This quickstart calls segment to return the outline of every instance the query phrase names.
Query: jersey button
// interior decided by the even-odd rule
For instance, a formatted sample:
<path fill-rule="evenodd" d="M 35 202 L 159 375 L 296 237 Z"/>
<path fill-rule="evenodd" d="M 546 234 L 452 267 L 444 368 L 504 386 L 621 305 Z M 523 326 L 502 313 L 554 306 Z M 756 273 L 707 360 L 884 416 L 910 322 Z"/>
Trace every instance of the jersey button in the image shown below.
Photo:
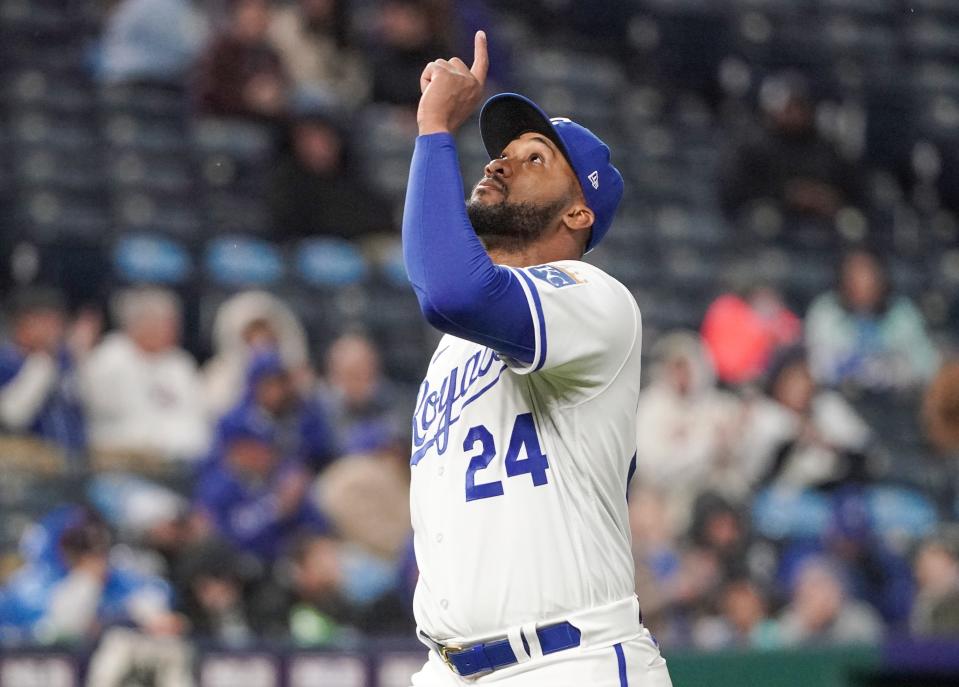
<path fill-rule="evenodd" d="M 446 609 L 447 609 L 449 605 L 449 601 L 446 599 L 441 599 L 440 602 L 441 607 L 445 610 Z"/>
<path fill-rule="evenodd" d="M 443 476 L 445 469 L 443 466 L 440 466 L 437 472 L 438 476 Z"/>
<path fill-rule="evenodd" d="M 443 535 L 442 533 L 438 533 L 435 538 L 437 543 L 441 543 L 443 540 Z"/>

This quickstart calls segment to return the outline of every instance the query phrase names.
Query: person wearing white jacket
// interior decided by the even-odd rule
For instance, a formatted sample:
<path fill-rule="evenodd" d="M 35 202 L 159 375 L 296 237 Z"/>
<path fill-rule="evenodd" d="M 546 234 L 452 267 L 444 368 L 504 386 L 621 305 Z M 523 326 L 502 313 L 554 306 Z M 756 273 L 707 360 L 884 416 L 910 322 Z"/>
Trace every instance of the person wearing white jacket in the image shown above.
<path fill-rule="evenodd" d="M 685 527 L 695 498 L 704 491 L 715 491 L 734 501 L 745 498 L 749 484 L 744 479 L 734 451 L 734 440 L 739 429 L 740 405 L 736 397 L 719 389 L 713 367 L 703 343 L 696 332 L 677 331 L 665 336 L 654 345 L 652 352 L 655 362 L 650 375 L 650 382 L 640 394 L 637 415 L 637 447 L 636 480 L 642 486 L 659 492 L 666 497 L 666 507 L 674 526 L 681 530 Z"/>
<path fill-rule="evenodd" d="M 93 351 L 81 369 L 82 391 L 88 417 L 90 443 L 94 450 L 128 451 L 155 455 L 173 460 L 192 460 L 200 457 L 208 447 L 210 428 L 205 416 L 201 382 L 195 360 L 179 346 L 180 326 L 180 304 L 173 292 L 152 288 L 124 291 L 116 300 L 116 313 L 122 330 L 109 333 Z"/>
<path fill-rule="evenodd" d="M 307 336 L 302 324 L 289 306 L 271 294 L 261 291 L 244 291 L 224 302 L 217 311 L 213 329 L 213 341 L 215 354 L 203 367 L 203 394 L 207 415 L 213 421 L 217 421 L 240 400 L 244 392 L 249 365 L 256 352 L 276 349 L 285 367 L 292 371 L 295 379 L 307 389 L 311 381 Z"/>

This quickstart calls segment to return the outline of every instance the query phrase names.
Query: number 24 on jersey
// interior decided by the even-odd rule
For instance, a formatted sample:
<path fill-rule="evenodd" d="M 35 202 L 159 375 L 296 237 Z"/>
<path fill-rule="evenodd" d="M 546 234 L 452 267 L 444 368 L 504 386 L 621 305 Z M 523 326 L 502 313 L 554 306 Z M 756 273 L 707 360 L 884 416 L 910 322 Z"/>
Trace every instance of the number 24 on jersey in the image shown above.
<path fill-rule="evenodd" d="M 546 471 L 549 467 L 547 457 L 542 451 L 531 412 L 517 415 L 505 455 L 506 473 L 508 477 L 529 474 L 535 487 L 547 484 Z M 464 452 L 475 450 L 479 445 L 479 452 L 473 456 L 466 471 L 465 490 L 466 502 L 470 501 L 504 495 L 502 480 L 476 484 L 477 472 L 486 469 L 496 456 L 495 440 L 491 432 L 482 424 L 470 428 L 463 445 Z M 526 458 L 520 458 L 525 449 Z"/>

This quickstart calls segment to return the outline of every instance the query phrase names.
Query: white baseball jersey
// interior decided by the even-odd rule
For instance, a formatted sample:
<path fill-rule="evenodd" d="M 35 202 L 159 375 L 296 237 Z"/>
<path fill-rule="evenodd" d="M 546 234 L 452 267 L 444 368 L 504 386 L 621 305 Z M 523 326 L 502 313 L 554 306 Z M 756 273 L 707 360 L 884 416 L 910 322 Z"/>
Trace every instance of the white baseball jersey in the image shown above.
<path fill-rule="evenodd" d="M 640 381 L 641 317 L 634 299 L 623 285 L 593 265 L 577 261 L 560 262 L 514 270 L 525 290 L 535 329 L 535 358 L 529 365 L 509 360 L 487 347 L 446 334 L 440 341 L 418 395 L 413 423 L 411 508 L 419 575 L 413 607 L 419 629 L 437 640 L 465 640 L 492 636 L 525 622 L 557 618 L 634 596 L 634 572 L 626 500 L 628 474 L 636 449 L 635 427 Z"/>

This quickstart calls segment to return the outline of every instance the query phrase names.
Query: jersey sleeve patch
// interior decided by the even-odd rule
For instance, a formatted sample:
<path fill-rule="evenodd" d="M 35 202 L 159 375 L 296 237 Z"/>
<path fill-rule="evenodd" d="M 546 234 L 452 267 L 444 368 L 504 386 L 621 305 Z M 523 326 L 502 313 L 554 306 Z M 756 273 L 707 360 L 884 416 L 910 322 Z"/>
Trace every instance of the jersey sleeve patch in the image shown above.
<path fill-rule="evenodd" d="M 558 289 L 585 283 L 585 279 L 567 270 L 554 265 L 548 264 L 527 268 L 527 271 L 533 276 L 551 286 Z"/>

